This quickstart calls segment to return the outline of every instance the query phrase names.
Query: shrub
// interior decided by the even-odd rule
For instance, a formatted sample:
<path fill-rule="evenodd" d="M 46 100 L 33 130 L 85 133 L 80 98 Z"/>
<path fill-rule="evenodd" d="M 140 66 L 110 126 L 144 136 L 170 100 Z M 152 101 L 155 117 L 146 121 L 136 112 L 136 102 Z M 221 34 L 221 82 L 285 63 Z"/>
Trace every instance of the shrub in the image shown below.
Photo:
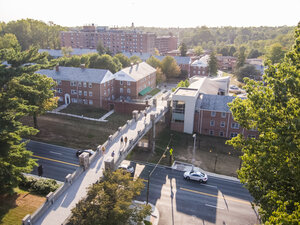
<path fill-rule="evenodd" d="M 42 195 L 46 195 L 50 192 L 54 192 L 59 186 L 55 180 L 51 179 L 40 178 L 40 179 L 37 178 L 24 176 L 22 180 L 19 185 L 22 188 L 31 192 L 33 192 Z"/>

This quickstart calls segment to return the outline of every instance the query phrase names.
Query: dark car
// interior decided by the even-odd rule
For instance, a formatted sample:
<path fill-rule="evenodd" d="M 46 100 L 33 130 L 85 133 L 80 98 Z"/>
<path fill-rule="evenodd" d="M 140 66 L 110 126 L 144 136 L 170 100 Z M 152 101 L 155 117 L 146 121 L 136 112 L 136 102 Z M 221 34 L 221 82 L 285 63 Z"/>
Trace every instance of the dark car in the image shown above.
<path fill-rule="evenodd" d="M 76 152 L 76 156 L 79 157 L 79 155 L 80 155 L 84 152 L 90 153 L 89 154 L 89 156 L 93 155 L 95 152 L 91 149 L 88 149 L 84 150 L 79 150 Z"/>

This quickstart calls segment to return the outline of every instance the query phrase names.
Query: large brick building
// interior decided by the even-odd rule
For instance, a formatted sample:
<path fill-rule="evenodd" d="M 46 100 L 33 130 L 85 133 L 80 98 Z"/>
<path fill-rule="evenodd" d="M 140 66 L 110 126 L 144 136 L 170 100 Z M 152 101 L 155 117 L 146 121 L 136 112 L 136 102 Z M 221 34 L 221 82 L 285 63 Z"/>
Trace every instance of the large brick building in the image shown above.
<path fill-rule="evenodd" d="M 59 101 L 65 104 L 75 103 L 92 105 L 96 107 L 107 108 L 109 103 L 114 101 L 138 99 L 140 95 L 143 95 L 155 87 L 156 75 L 156 70 L 146 63 L 143 62 L 124 69 L 114 74 L 112 74 L 109 70 L 85 68 L 65 67 L 56 66 L 53 70 L 45 69 L 38 71 L 37 73 L 43 74 L 54 79 L 57 83 L 56 94 L 59 98 Z"/>
<path fill-rule="evenodd" d="M 174 50 L 176 50 L 178 46 L 178 38 L 174 36 L 158 36 L 160 37 L 156 37 L 155 44 L 155 48 L 158 49 L 158 50 L 160 54 L 164 55 L 168 52 Z"/>
<path fill-rule="evenodd" d="M 201 59 L 195 60 L 192 64 L 191 62 L 190 71 L 190 77 L 197 75 L 198 76 L 207 76 L 209 75 L 209 71 L 208 66 L 209 55 L 206 55 L 200 58 Z"/>
<path fill-rule="evenodd" d="M 128 51 L 137 52 L 143 52 L 154 53 L 156 35 L 153 33 L 148 33 L 139 31 L 135 29 L 129 30 L 124 30 L 105 27 L 96 27 L 94 25 L 90 26 L 84 26 L 82 30 L 64 31 L 60 33 L 61 43 L 61 47 L 83 48 L 87 48 L 96 49 L 100 40 L 104 47 L 109 49 L 112 53 L 125 52 L 123 51 L 130 52 Z"/>

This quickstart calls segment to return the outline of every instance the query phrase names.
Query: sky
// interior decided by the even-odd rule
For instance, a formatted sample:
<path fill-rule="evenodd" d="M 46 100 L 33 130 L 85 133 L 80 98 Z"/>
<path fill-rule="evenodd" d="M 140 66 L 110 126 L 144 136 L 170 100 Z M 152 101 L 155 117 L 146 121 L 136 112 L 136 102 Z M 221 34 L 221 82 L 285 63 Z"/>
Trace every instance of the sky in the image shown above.
<path fill-rule="evenodd" d="M 158 27 L 189 27 L 206 26 L 210 27 L 231 26 L 245 27 L 250 26 L 279 26 L 286 25 L 295 27 L 300 20 L 300 0 L 199 0 L 52 0 L 48 1 L 42 0 L 0 0 L 0 21 L 8 22 L 14 20 L 29 18 L 40 20 L 46 22 L 50 21 L 63 26 L 80 26 L 94 23 L 99 26 L 131 26 L 132 22 L 135 26 Z"/>

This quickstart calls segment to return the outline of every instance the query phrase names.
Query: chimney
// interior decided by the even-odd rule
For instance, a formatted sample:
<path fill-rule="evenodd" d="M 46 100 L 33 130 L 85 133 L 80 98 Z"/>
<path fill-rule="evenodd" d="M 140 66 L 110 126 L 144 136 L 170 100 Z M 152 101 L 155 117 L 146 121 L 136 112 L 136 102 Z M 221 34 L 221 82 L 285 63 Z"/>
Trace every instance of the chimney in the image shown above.
<path fill-rule="evenodd" d="M 57 64 L 55 68 L 56 72 L 59 72 L 59 64 Z"/>
<path fill-rule="evenodd" d="M 80 64 L 80 68 L 83 69 L 85 68 L 85 64 Z"/>

